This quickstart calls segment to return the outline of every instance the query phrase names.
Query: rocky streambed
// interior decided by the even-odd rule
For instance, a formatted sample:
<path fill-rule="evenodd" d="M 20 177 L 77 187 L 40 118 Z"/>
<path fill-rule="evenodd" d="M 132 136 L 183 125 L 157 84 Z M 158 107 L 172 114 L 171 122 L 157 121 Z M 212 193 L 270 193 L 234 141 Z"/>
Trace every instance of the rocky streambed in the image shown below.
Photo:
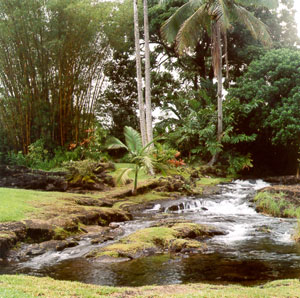
<path fill-rule="evenodd" d="M 0 273 L 22 273 L 53 277 L 57 279 L 75 280 L 104 285 L 123 285 L 132 286 L 152 284 L 170 284 L 205 281 L 216 282 L 235 282 L 251 284 L 282 278 L 300 278 L 300 246 L 292 241 L 291 237 L 297 220 L 287 218 L 283 219 L 270 217 L 256 212 L 251 200 L 256 190 L 269 186 L 264 181 L 252 181 L 237 181 L 219 186 L 219 192 L 202 197 L 184 197 L 177 199 L 165 200 L 155 204 L 150 203 L 147 210 L 142 211 L 137 208 L 131 208 L 134 220 L 118 223 L 111 222 L 110 227 L 100 227 L 98 223 L 87 228 L 84 234 L 70 237 L 58 242 L 51 240 L 38 244 L 25 244 L 18 250 L 12 252 L 0 265 Z"/>

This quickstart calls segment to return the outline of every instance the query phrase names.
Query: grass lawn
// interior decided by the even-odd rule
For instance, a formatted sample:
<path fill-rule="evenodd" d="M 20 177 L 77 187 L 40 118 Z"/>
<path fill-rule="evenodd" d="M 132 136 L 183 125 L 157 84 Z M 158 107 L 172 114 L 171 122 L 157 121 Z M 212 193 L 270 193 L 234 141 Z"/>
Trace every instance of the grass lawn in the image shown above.
<path fill-rule="evenodd" d="M 54 192 L 39 191 L 31 190 L 15 189 L 5 188 L 0 188 L 0 222 L 13 221 L 18 221 L 26 219 L 31 217 L 50 206 L 57 206 L 68 203 L 64 200 L 80 196 L 80 195 L 68 193 Z"/>
<path fill-rule="evenodd" d="M 151 297 L 166 297 L 189 298 L 195 297 L 218 298 L 222 297 L 235 298 L 242 298 L 293 297 L 300 297 L 300 284 L 299 280 L 282 280 L 271 282 L 261 286 L 253 287 L 245 287 L 237 285 L 214 285 L 199 283 L 195 284 L 160 286 L 148 286 L 133 288 L 124 287 L 120 288 L 92 285 L 84 284 L 76 282 L 64 281 L 57 281 L 50 278 L 41 278 L 29 276 L 16 275 L 14 276 L 2 275 L 0 278 L 0 298 L 31 298 L 35 297 L 54 298 L 66 298 L 75 297 L 79 298 L 126 297 L 138 297 L 142 298 Z"/>

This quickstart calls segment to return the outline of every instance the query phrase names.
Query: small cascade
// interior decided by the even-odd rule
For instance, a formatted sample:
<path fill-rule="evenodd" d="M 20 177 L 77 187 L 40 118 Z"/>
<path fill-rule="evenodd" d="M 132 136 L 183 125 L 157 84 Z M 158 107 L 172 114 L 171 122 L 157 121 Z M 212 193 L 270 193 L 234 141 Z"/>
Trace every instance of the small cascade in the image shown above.
<path fill-rule="evenodd" d="M 121 238 L 126 236 L 136 231 L 137 230 L 142 229 L 150 225 L 149 221 L 134 220 L 136 221 L 132 221 L 123 223 L 122 227 L 125 233 L 121 236 L 117 237 L 113 240 L 107 241 L 103 243 L 97 244 L 92 244 L 91 238 L 87 237 L 78 242 L 78 245 L 74 247 L 64 249 L 63 251 L 56 251 L 52 250 L 45 253 L 41 255 L 36 256 L 25 262 L 19 264 L 19 269 L 26 268 L 30 268 L 33 270 L 38 270 L 46 266 L 50 266 L 62 262 L 66 260 L 77 259 L 85 256 L 94 249 L 112 244 L 117 241 Z"/>

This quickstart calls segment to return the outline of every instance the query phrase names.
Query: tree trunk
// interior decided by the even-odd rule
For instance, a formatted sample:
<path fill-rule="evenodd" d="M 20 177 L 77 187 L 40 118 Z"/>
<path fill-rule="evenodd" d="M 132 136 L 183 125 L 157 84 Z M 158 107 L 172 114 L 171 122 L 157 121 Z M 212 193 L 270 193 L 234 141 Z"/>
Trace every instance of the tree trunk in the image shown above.
<path fill-rule="evenodd" d="M 149 30 L 148 11 L 148 7 L 147 0 L 144 0 L 144 28 L 145 50 L 145 91 L 146 113 L 146 117 L 147 139 L 147 143 L 151 142 L 153 139 L 152 121 L 151 100 L 151 87 L 150 66 L 150 58 L 149 37 Z M 153 147 L 153 145 L 150 146 Z"/>
<path fill-rule="evenodd" d="M 223 110 L 222 106 L 223 88 L 222 65 L 222 59 L 221 36 L 221 30 L 219 22 L 214 22 L 213 27 L 213 35 L 212 52 L 213 62 L 214 74 L 217 79 L 218 88 L 217 92 L 218 110 L 217 136 L 217 140 L 220 144 L 221 140 L 223 131 Z M 212 158 L 208 164 L 211 166 L 217 161 L 218 153 L 215 153 Z"/>
<path fill-rule="evenodd" d="M 217 41 L 218 39 L 217 45 L 219 53 L 218 57 L 219 61 L 217 65 L 218 67 L 216 71 L 217 73 L 218 95 L 218 124 L 217 139 L 219 143 L 221 140 L 222 135 L 223 131 L 223 110 L 222 106 L 223 92 L 223 86 L 222 67 L 222 57 L 221 38 L 220 27 L 221 26 L 217 25 Z"/>
<path fill-rule="evenodd" d="M 137 194 L 137 188 L 138 176 L 139 168 L 137 164 L 135 170 L 135 171 L 134 186 L 133 184 L 132 194 L 135 195 Z"/>
<path fill-rule="evenodd" d="M 147 142 L 146 135 L 145 118 L 144 103 L 142 89 L 142 74 L 141 65 L 140 46 L 139 41 L 140 39 L 139 34 L 139 30 L 138 13 L 137 0 L 133 0 L 134 12 L 134 22 L 135 44 L 136 58 L 137 78 L 138 100 L 139 105 L 140 119 L 140 128 L 143 146 L 145 146 Z"/>

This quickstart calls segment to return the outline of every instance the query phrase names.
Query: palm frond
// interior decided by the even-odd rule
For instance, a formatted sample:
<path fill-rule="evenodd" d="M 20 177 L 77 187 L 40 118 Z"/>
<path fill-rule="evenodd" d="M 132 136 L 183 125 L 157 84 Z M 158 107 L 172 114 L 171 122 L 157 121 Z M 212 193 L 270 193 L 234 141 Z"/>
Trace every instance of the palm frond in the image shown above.
<path fill-rule="evenodd" d="M 240 5 L 242 5 L 246 7 L 255 6 L 260 7 L 264 7 L 270 9 L 276 9 L 279 5 L 278 0 L 235 0 L 236 3 Z"/>
<path fill-rule="evenodd" d="M 145 159 L 143 161 L 143 167 L 142 165 L 140 169 L 145 171 L 146 172 L 151 172 L 155 171 L 153 169 L 153 161 L 148 159 L 152 159 L 148 156 L 145 156 Z"/>
<path fill-rule="evenodd" d="M 126 184 L 126 183 L 129 179 L 129 173 L 133 171 L 133 168 L 129 167 L 128 168 L 122 169 L 123 168 L 118 169 L 116 173 L 117 173 L 117 177 L 116 182 L 117 186 L 119 184 L 123 185 Z"/>
<path fill-rule="evenodd" d="M 143 164 L 146 168 L 147 169 L 151 171 L 152 169 L 153 171 L 153 162 L 152 158 L 148 155 L 144 155 L 146 156 L 143 156 Z"/>
<path fill-rule="evenodd" d="M 155 137 L 152 141 L 147 143 L 141 150 L 140 153 L 142 154 L 147 151 L 149 150 L 147 149 L 151 149 L 151 145 L 157 141 L 163 139 L 161 136 L 156 136 L 158 137 Z"/>
<path fill-rule="evenodd" d="M 163 38 L 164 39 L 169 43 L 173 43 L 175 40 L 179 30 L 182 25 L 189 16 L 194 13 L 194 4 L 195 0 L 191 0 L 183 5 L 179 8 L 176 11 L 162 26 L 161 29 L 161 34 Z"/>
<path fill-rule="evenodd" d="M 216 11 L 217 15 L 221 19 L 222 27 L 223 27 L 225 31 L 230 28 L 231 24 L 230 23 L 230 9 L 231 5 L 229 5 L 228 6 L 227 1 L 223 0 L 219 0 L 217 1 L 219 5 L 216 7 Z"/>
<path fill-rule="evenodd" d="M 207 8 L 206 4 L 203 4 L 188 18 L 184 21 L 176 37 L 177 46 L 177 50 L 181 55 L 184 50 L 188 48 L 195 47 L 199 40 L 203 31 L 202 32 L 202 28 L 207 30 L 210 26 L 210 22 L 211 20 L 206 8 Z"/>
<path fill-rule="evenodd" d="M 142 140 L 140 134 L 135 130 L 131 127 L 125 126 L 124 130 L 125 140 L 126 144 L 128 148 L 128 151 L 134 154 L 137 154 L 142 148 Z"/>
<path fill-rule="evenodd" d="M 270 35 L 268 31 L 268 27 L 261 21 L 253 15 L 253 14 L 243 7 L 238 5 L 234 5 L 234 9 L 232 12 L 235 16 L 241 23 L 245 25 L 255 39 L 256 39 L 263 43 L 264 45 L 269 46 L 272 44 L 272 40 Z"/>
<path fill-rule="evenodd" d="M 123 142 L 118 139 L 114 137 L 112 137 L 107 141 L 106 148 L 109 149 L 118 149 L 123 148 L 127 150 L 128 150 L 128 148 Z"/>

